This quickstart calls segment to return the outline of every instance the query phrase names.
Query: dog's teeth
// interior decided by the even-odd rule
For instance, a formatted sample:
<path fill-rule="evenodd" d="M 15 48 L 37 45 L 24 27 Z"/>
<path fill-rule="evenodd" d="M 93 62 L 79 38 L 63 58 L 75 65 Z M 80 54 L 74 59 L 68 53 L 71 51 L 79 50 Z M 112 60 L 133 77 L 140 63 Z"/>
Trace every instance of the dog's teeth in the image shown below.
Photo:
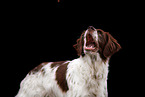
<path fill-rule="evenodd" d="M 85 47 L 87 48 L 94 48 L 94 46 L 90 46 L 92 45 Z"/>
<path fill-rule="evenodd" d="M 90 46 L 90 48 L 93 48 L 93 46 Z"/>

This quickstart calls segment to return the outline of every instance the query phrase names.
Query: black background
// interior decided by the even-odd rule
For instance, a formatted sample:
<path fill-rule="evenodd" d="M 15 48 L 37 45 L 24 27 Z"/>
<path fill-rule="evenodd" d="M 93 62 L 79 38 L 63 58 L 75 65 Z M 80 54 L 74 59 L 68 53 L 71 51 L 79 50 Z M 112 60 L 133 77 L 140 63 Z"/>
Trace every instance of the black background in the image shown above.
<path fill-rule="evenodd" d="M 40 2 L 35 1 L 33 2 L 8 2 L 4 3 L 3 12 L 4 10 L 2 21 L 3 19 L 2 26 L 3 30 L 2 41 L 2 56 L 3 57 L 2 61 L 4 61 L 2 70 L 4 75 L 3 79 L 6 85 L 4 90 L 8 92 L 5 97 L 13 97 L 18 93 L 20 83 L 24 78 L 29 71 L 41 63 L 44 62 L 54 61 L 71 60 L 78 58 L 75 50 L 73 46 L 76 42 L 76 41 L 80 36 L 83 31 L 87 29 L 88 26 L 93 26 L 98 29 L 101 29 L 105 31 L 110 33 L 119 42 L 122 47 L 122 49 L 111 57 L 109 69 L 108 83 L 108 87 L 109 97 L 129 97 L 136 94 L 134 89 L 137 85 L 132 83 L 136 82 L 137 74 L 135 73 L 136 65 L 134 57 L 136 53 L 133 49 L 136 49 L 136 43 L 135 39 L 136 35 L 132 33 L 138 33 L 134 30 L 137 28 L 138 23 L 135 22 L 139 20 L 135 15 L 137 12 L 133 2 L 132 3 L 123 1 L 113 2 L 108 2 L 104 1 L 100 2 L 96 0 L 96 2 L 92 0 L 87 1 L 81 0 L 79 2 L 76 0 L 60 0 L 60 4 L 55 0 L 50 0 L 47 2 Z"/>

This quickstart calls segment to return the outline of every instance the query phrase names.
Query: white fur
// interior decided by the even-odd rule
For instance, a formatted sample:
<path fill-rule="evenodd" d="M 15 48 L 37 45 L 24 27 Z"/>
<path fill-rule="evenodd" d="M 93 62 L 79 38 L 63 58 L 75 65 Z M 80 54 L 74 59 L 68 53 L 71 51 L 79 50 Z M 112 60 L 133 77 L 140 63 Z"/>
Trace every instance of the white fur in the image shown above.
<path fill-rule="evenodd" d="M 68 65 L 68 67 L 66 77 L 67 82 L 69 89 L 66 93 L 62 92 L 62 91 L 57 84 L 56 80 L 55 79 L 55 74 L 58 67 L 52 69 L 51 66 L 50 68 L 51 63 L 49 63 L 43 67 L 47 73 L 44 75 L 43 76 L 41 72 L 37 72 L 36 74 L 28 74 L 25 79 L 21 82 L 21 87 L 16 97 L 107 97 L 107 83 L 108 65 L 108 61 L 106 62 L 102 61 L 98 53 L 95 55 L 90 55 L 88 54 L 83 57 L 81 56 L 80 58 L 72 60 Z"/>
<path fill-rule="evenodd" d="M 108 93 L 107 92 L 107 82 L 108 66 L 108 62 L 104 63 L 99 56 L 99 54 L 96 55 L 98 56 L 94 55 L 96 56 L 87 55 L 74 60 L 69 64 L 67 73 L 67 77 L 68 85 L 70 90 L 66 93 L 68 93 L 68 96 L 66 97 L 107 97 Z M 92 60 L 94 60 L 90 57 L 96 57 L 97 59 L 96 61 L 92 63 Z M 94 76 L 96 76 L 96 80 L 95 78 Z"/>
<path fill-rule="evenodd" d="M 56 78 L 56 71 L 58 67 L 51 68 L 51 62 L 41 68 L 45 70 L 45 75 L 41 72 L 40 71 L 34 74 L 27 74 L 27 75 L 23 81 L 21 82 L 20 89 L 16 97 L 108 97 L 107 88 L 107 82 L 108 68 L 109 64 L 108 63 L 109 59 L 105 60 L 107 61 L 102 60 L 102 59 L 97 51 L 92 53 L 84 50 L 85 56 L 81 56 L 77 59 L 70 61 L 67 67 L 66 75 L 66 79 L 69 90 L 67 92 L 63 92 L 57 83 Z M 92 34 L 95 41 L 98 42 L 98 39 L 97 30 L 92 33 Z M 84 35 L 84 46 L 83 46 L 85 49 L 86 41 L 86 35 L 88 32 L 88 30 L 87 29 Z"/>

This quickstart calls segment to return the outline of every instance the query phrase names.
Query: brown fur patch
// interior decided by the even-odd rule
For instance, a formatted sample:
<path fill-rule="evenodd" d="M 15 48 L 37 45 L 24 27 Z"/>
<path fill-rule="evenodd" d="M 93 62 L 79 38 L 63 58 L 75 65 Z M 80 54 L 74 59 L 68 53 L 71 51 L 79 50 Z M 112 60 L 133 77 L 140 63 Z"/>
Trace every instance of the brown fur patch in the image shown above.
<path fill-rule="evenodd" d="M 113 55 L 113 54 L 121 49 L 121 47 L 119 43 L 118 43 L 116 39 L 115 39 L 108 33 L 106 33 L 108 38 L 107 37 L 107 42 L 105 47 L 104 50 L 103 54 L 105 57 L 109 57 Z"/>
<path fill-rule="evenodd" d="M 62 65 L 59 66 L 56 72 L 56 79 L 57 83 L 64 93 L 65 92 L 69 90 L 67 83 L 66 76 L 67 67 L 69 63 L 69 62 Z"/>
<path fill-rule="evenodd" d="M 57 61 L 59 62 L 54 62 L 51 64 L 51 68 L 56 67 L 61 65 L 65 62 L 67 61 Z"/>
<path fill-rule="evenodd" d="M 108 32 L 104 32 L 103 30 L 99 29 L 97 29 L 97 31 L 99 34 L 99 52 L 102 59 L 106 60 L 108 58 L 106 57 L 111 57 L 114 53 L 120 50 L 121 48 L 120 44 L 117 42 L 117 40 L 112 37 Z"/>
<path fill-rule="evenodd" d="M 39 70 L 40 72 L 40 69 L 43 74 L 45 73 L 44 69 L 41 70 L 41 67 L 42 69 L 42 67 L 49 63 L 50 62 L 44 62 L 42 63 L 30 71 L 29 74 L 34 74 L 38 72 Z"/>
<path fill-rule="evenodd" d="M 84 32 L 80 35 L 82 36 L 78 39 L 77 40 L 77 44 L 76 44 L 72 46 L 76 49 L 78 56 L 83 55 L 84 55 L 83 49 L 84 41 L 84 37 L 83 37 L 85 32 Z"/>

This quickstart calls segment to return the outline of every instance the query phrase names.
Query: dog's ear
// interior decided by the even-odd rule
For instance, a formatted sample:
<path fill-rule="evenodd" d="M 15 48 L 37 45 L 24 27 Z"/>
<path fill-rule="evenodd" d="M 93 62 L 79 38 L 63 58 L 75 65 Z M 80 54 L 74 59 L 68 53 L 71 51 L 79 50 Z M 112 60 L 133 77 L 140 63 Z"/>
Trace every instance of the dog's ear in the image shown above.
<path fill-rule="evenodd" d="M 84 53 L 83 50 L 84 41 L 83 34 L 84 36 L 84 32 L 78 40 L 77 38 L 77 44 L 76 44 L 72 46 L 76 49 L 78 56 L 82 55 Z"/>
<path fill-rule="evenodd" d="M 114 54 L 114 53 L 120 50 L 121 48 L 120 44 L 118 43 L 116 39 L 113 38 L 110 34 L 106 32 L 106 45 L 104 47 L 103 53 L 104 57 L 107 57 L 105 58 L 110 57 Z"/>

